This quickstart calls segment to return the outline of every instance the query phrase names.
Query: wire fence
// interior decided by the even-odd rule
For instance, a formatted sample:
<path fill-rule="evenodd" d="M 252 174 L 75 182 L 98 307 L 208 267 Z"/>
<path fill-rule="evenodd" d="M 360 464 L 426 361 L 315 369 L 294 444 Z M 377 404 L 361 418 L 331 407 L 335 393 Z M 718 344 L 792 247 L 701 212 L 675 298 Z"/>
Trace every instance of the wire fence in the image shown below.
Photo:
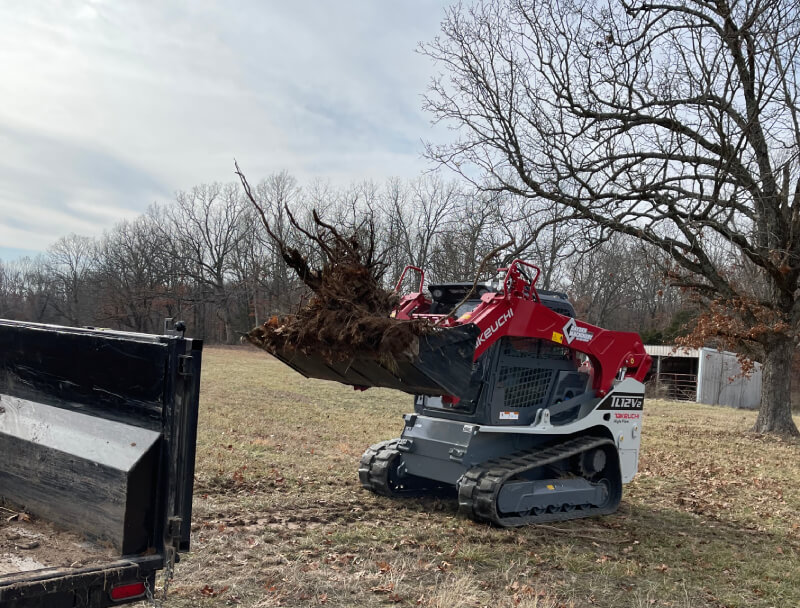
<path fill-rule="evenodd" d="M 681 401 L 696 401 L 697 395 L 697 384 L 698 378 L 696 374 L 674 373 L 660 373 L 652 377 L 646 384 L 646 394 L 650 397 L 667 399 Z"/>

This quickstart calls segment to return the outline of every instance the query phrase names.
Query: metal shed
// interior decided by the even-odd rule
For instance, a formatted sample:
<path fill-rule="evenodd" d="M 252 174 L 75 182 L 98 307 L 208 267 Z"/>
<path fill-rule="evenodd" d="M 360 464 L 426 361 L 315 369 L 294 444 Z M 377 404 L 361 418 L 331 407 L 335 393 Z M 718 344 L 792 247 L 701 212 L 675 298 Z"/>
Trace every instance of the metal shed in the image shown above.
<path fill-rule="evenodd" d="M 692 349 L 666 345 L 645 345 L 646 352 L 653 358 L 653 365 L 647 383 L 651 394 L 664 398 L 752 409 L 759 407 L 761 390 L 761 364 L 755 362 L 753 371 L 746 377 L 741 374 L 741 367 L 735 353 L 708 348 Z"/>

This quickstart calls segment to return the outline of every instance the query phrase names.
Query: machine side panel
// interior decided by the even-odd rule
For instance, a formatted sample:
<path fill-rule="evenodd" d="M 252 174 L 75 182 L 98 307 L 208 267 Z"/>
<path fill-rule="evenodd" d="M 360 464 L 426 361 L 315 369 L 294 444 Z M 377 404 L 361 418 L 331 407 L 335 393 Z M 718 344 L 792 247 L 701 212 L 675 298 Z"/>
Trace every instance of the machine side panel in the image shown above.
<path fill-rule="evenodd" d="M 553 425 L 548 422 L 529 426 L 496 426 L 482 425 L 478 426 L 480 434 L 512 434 L 531 435 L 551 437 L 559 435 L 575 435 L 590 432 L 595 434 L 599 432 L 613 439 L 618 449 L 626 451 L 621 457 L 622 477 L 623 483 L 627 483 L 633 479 L 638 469 L 638 458 L 640 449 L 644 395 L 644 384 L 632 378 L 626 378 L 615 386 L 588 414 L 572 422 L 562 425 Z"/>

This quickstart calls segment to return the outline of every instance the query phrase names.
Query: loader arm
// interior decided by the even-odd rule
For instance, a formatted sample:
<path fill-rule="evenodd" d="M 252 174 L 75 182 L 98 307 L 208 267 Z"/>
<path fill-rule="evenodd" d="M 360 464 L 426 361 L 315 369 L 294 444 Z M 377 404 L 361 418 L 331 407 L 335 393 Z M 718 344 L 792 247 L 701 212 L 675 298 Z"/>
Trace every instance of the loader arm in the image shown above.
<path fill-rule="evenodd" d="M 538 338 L 587 355 L 591 363 L 593 374 L 592 387 L 598 397 L 606 396 L 618 376 L 631 377 L 642 382 L 652 363 L 637 333 L 607 330 L 558 313 L 542 304 L 535 287 L 540 271 L 536 266 L 517 259 L 507 269 L 501 292 L 483 294 L 480 304 L 472 311 L 454 319 L 445 315 L 427 315 L 428 303 L 422 295 L 422 291 L 408 295 L 399 304 L 396 312 L 397 318 L 433 318 L 441 327 L 456 327 L 472 324 L 479 329 L 474 356 L 475 361 L 502 337 Z"/>
<path fill-rule="evenodd" d="M 475 358 L 480 357 L 491 345 L 504 336 L 532 338 L 547 340 L 586 355 L 590 360 L 594 374 L 593 387 L 598 397 L 603 396 L 611 389 L 615 379 L 624 369 L 624 375 L 642 382 L 651 365 L 651 359 L 645 351 L 638 333 L 611 331 L 561 315 L 537 301 L 518 298 L 509 298 L 502 294 L 485 294 L 479 307 L 465 319 L 479 327 L 481 331 L 477 339 Z"/>

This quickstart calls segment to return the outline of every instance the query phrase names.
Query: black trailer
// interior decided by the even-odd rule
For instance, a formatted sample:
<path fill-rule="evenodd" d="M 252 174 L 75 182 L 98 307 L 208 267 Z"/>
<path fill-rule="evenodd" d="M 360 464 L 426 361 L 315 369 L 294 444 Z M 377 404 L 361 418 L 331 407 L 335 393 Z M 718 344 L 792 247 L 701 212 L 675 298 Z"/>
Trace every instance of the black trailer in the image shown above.
<path fill-rule="evenodd" d="M 0 573 L 0 608 L 97 608 L 119 605 L 148 598 L 154 588 L 156 572 L 170 567 L 178 553 L 189 548 L 202 341 L 185 338 L 178 332 L 162 336 L 92 329 L 82 329 L 0 320 L 0 498 L 1 514 L 18 513 L 28 521 L 42 521 L 46 525 L 107 549 L 107 561 L 51 564 Z"/>

